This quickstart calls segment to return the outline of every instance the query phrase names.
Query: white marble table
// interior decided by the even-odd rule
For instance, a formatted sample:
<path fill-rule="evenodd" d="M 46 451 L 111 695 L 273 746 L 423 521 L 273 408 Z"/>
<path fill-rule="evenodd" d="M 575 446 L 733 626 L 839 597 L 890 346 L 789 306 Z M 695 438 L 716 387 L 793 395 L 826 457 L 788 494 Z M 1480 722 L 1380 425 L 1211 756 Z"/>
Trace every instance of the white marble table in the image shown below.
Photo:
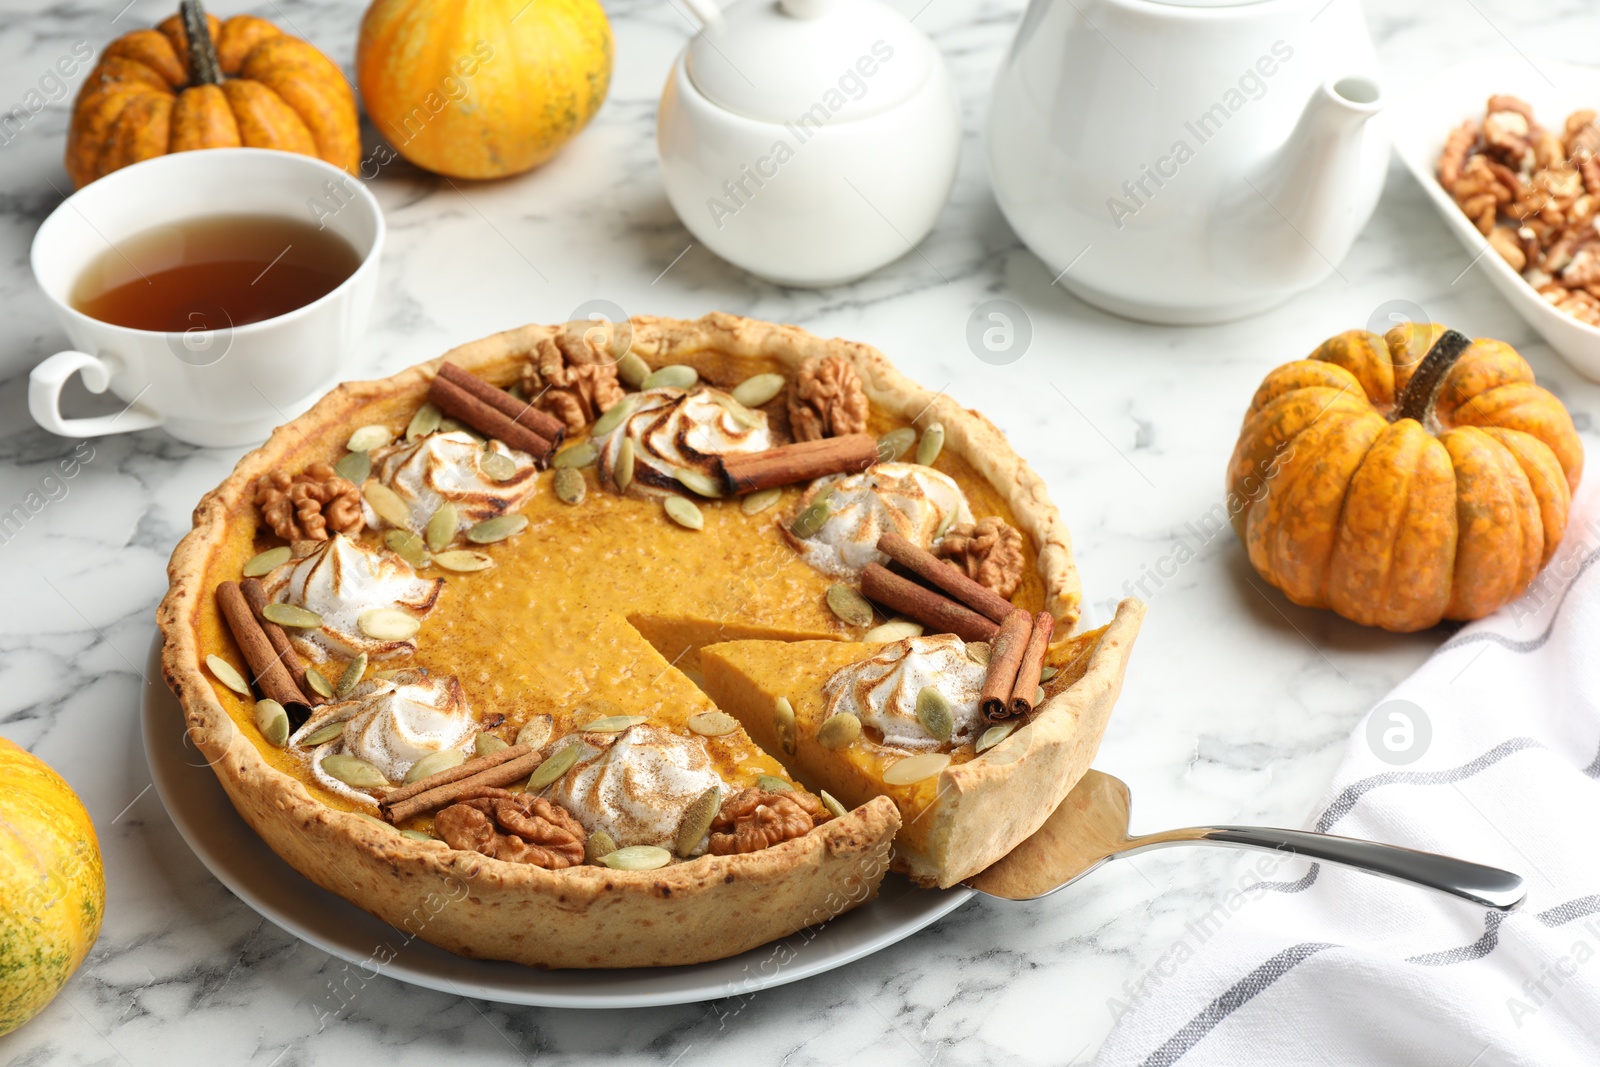
<path fill-rule="evenodd" d="M 1222 472 L 1245 401 L 1264 371 L 1401 298 L 1462 329 L 1515 343 L 1568 405 L 1593 449 L 1600 390 L 1568 369 L 1491 290 L 1397 165 L 1378 212 L 1335 279 L 1256 320 L 1210 329 L 1151 329 L 1097 313 L 1064 294 L 998 215 L 979 154 L 979 124 L 992 75 L 1020 11 L 1017 0 L 932 0 L 917 17 L 948 56 L 965 104 L 967 134 L 958 185 L 933 234 L 912 254 L 847 289 L 800 293 L 759 284 L 693 244 L 664 199 L 653 158 L 656 93 L 691 26 L 669 3 L 612 2 L 618 65 L 611 97 L 592 128 L 542 172 L 493 185 L 454 187 L 398 165 L 372 184 L 391 225 L 380 302 L 356 371 L 386 374 L 465 340 L 527 321 L 563 321 L 581 301 L 602 297 L 632 312 L 692 316 L 718 308 L 875 343 L 914 376 L 991 415 L 1047 478 L 1073 532 L 1092 622 L 1149 569 L 1169 571 L 1184 542 L 1196 555 L 1157 586 L 1120 706 L 1097 762 L 1133 786 L 1137 829 L 1205 820 L 1298 823 L 1311 808 L 1353 723 L 1444 638 L 1440 631 L 1397 638 L 1292 606 L 1257 580 L 1231 534 L 1194 532 L 1221 497 Z M 105 931 L 86 964 L 43 1015 L 0 1043 L 0 1061 L 33 1063 L 430 1064 L 444 1062 L 835 1063 L 870 1045 L 873 1063 L 1087 1062 L 1112 1022 L 1112 1007 L 1191 920 L 1224 897 L 1244 859 L 1180 849 L 1116 865 L 1073 892 L 1032 908 L 976 901 L 909 941 L 829 975 L 756 996 L 728 1020 L 706 1005 L 601 1013 L 502 1007 L 374 979 L 320 1029 L 317 995 L 344 967 L 257 916 L 211 878 L 180 840 L 152 791 L 137 732 L 137 698 L 167 557 L 200 494 L 221 479 L 241 452 L 195 450 L 154 432 L 97 440 L 85 469 L 0 549 L 0 732 L 50 761 L 82 795 L 100 833 L 110 887 Z M 1402 1 L 1368 6 L 1391 87 L 1400 90 L 1467 55 L 1524 52 L 1579 60 L 1600 31 L 1600 11 L 1579 3 Z M 60 163 L 67 104 L 55 102 L 0 149 L 0 367 L 31 365 L 64 342 L 27 276 L 27 242 L 67 185 Z M 20 100 L 55 56 L 162 17 L 170 5 L 152 0 L 49 7 L 3 0 L 0 19 L 0 108 Z M 38 431 L 26 415 L 24 375 L 0 380 L 0 512 L 22 499 L 75 443 Z M 1035 337 L 1024 359 L 999 369 L 975 360 L 963 340 L 968 314 L 997 295 L 1026 307 Z M 361 5 L 274 0 L 249 9 L 291 26 L 348 64 Z"/>

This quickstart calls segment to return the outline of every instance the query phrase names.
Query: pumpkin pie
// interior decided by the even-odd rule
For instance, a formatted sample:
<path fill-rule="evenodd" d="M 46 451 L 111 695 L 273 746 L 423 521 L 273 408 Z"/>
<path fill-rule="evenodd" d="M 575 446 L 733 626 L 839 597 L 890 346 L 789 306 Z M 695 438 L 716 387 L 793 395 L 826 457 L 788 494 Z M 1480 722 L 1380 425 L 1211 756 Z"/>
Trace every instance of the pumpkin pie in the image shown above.
<path fill-rule="evenodd" d="M 873 348 L 719 313 L 693 322 L 642 317 L 614 325 L 529 326 L 477 341 L 384 381 L 345 384 L 276 433 L 203 500 L 169 567 L 170 589 L 160 608 L 164 674 L 182 703 L 190 733 L 246 822 L 301 873 L 407 932 L 458 953 L 553 968 L 681 965 L 731 955 L 828 919 L 871 898 L 892 862 L 927 884 L 950 885 L 1031 833 L 1066 792 L 1097 744 L 1139 617 L 1128 604 L 1106 631 L 1072 638 L 1080 595 L 1066 530 L 1039 480 L 986 419 L 905 379 Z M 921 643 L 977 645 L 997 627 L 903 572 L 881 546 L 904 543 L 938 562 L 936 579 L 958 573 L 1007 611 L 1043 620 L 1032 632 L 1055 674 L 1008 742 L 985 749 L 968 724 L 934 747 L 950 759 L 933 784 L 896 790 L 892 749 L 914 742 L 867 715 L 860 750 L 821 760 L 812 742 L 834 674 Z M 772 696 L 782 688 L 796 715 L 793 752 L 772 732 Z"/>

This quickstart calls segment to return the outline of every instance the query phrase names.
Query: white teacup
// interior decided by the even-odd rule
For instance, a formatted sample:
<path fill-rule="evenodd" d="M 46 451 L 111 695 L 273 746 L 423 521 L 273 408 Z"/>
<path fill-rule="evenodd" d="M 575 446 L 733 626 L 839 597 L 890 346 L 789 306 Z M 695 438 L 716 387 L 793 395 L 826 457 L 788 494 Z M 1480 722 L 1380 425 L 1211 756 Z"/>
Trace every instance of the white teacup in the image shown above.
<path fill-rule="evenodd" d="M 159 427 L 180 440 L 206 446 L 238 445 L 263 440 L 274 427 L 296 416 L 342 378 L 342 369 L 364 330 L 375 295 L 385 224 L 377 201 L 358 180 L 319 159 L 280 151 L 241 148 L 189 151 L 162 156 L 111 173 L 70 196 L 42 224 L 32 245 L 31 260 L 35 277 L 76 349 L 51 355 L 30 373 L 29 410 L 41 427 L 64 436 L 87 437 Z M 152 228 L 215 215 L 280 215 L 319 224 L 350 243 L 361 260 L 359 268 L 330 293 L 287 314 L 233 328 L 169 333 L 121 327 L 94 319 L 71 306 L 71 293 L 82 272 L 107 248 Z M 60 413 L 59 396 L 65 383 L 80 370 L 90 392 L 110 391 L 128 405 L 116 415 L 69 419 Z"/>

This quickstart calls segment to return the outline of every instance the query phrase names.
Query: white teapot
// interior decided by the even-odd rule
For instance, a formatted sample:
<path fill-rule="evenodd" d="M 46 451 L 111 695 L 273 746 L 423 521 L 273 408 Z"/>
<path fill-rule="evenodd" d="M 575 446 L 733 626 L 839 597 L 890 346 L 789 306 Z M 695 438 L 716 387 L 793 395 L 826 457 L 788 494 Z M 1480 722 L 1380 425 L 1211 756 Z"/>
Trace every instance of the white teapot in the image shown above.
<path fill-rule="evenodd" d="M 999 205 L 1017 233 L 1067 289 L 1090 303 L 1124 316 L 1162 323 L 1216 323 L 1260 312 L 1313 285 L 1334 271 L 1376 206 L 1387 170 L 1388 140 L 1377 115 L 1382 103 L 1375 56 L 1357 0 L 1276 0 L 1203 6 L 1205 0 L 1031 0 L 993 91 L 987 140 L 990 170 Z"/>
<path fill-rule="evenodd" d="M 701 243 L 726 259 L 767 280 L 786 285 L 818 287 L 851 281 L 911 251 L 932 226 L 954 180 L 961 136 L 960 107 L 943 60 L 931 41 L 882 0 L 740 0 L 720 11 L 713 0 L 692 0 L 704 29 L 686 46 L 669 75 L 658 113 L 657 148 L 668 198 L 682 221 Z"/>

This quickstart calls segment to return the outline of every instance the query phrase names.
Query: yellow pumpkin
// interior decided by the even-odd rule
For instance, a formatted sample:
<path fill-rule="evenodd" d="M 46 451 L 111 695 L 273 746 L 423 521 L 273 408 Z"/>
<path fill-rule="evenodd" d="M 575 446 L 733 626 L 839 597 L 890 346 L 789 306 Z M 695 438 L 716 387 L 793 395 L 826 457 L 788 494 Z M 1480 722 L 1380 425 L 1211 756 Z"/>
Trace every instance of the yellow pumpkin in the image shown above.
<path fill-rule="evenodd" d="M 1256 571 L 1298 605 L 1329 608 L 1356 622 L 1402 632 L 1423 629 L 1444 619 L 1469 620 L 1486 615 L 1522 593 L 1559 546 L 1582 469 L 1584 452 L 1569 414 L 1557 398 L 1536 384 L 1531 368 L 1511 346 L 1492 339 L 1472 340 L 1436 324 L 1404 325 L 1381 336 L 1353 330 L 1329 339 L 1307 358 L 1283 365 L 1266 376 L 1247 413 L 1228 473 L 1228 507 Z"/>
<path fill-rule="evenodd" d="M 586 125 L 602 104 L 610 84 L 613 44 L 607 16 L 594 0 L 375 0 L 362 21 L 357 54 L 357 80 L 368 115 L 397 151 L 416 166 L 451 177 L 489 179 L 519 173 L 545 162 Z"/>
<path fill-rule="evenodd" d="M 0 738 L 0 889 L 0 1036 L 11 1032 L 42 1010 L 57 994 L 85 957 L 99 935 L 105 903 L 104 874 L 96 834 L 86 811 L 66 782 L 43 762 L 4 738 Z"/>

